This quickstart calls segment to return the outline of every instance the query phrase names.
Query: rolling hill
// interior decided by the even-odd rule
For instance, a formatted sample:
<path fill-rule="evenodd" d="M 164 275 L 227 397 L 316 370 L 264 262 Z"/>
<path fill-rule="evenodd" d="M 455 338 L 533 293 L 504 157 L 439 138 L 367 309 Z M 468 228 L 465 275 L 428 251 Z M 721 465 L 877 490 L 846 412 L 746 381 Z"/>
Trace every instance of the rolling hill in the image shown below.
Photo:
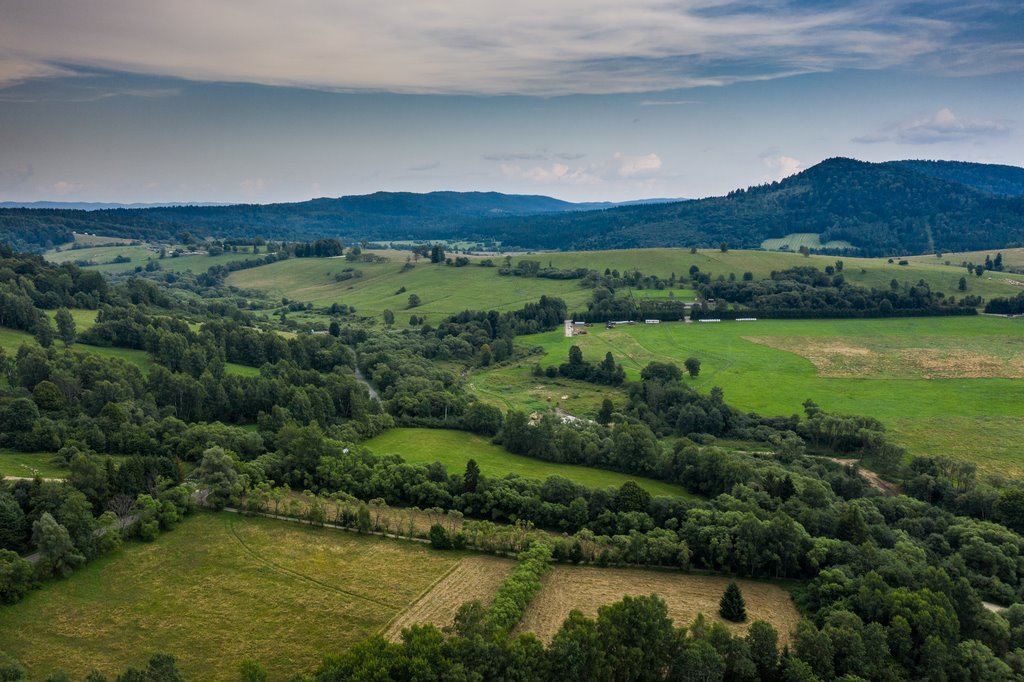
<path fill-rule="evenodd" d="M 380 240 L 466 239 L 531 249 L 591 249 L 678 246 L 758 248 L 765 239 L 779 239 L 795 233 L 818 234 L 821 242 L 848 242 L 856 255 L 871 256 L 1003 248 L 1024 241 L 1024 169 L 1006 166 L 926 161 L 871 163 L 835 157 L 779 182 L 734 191 L 725 196 L 689 201 L 654 201 L 638 204 L 575 204 L 544 196 L 508 195 L 491 192 L 379 193 L 285 204 L 214 206 L 179 206 L 115 210 L 0 209 L 0 240 L 43 244 L 70 240 L 70 230 L 134 238 L 167 238 L 186 231 L 203 236 L 306 240 L 322 237 Z"/>

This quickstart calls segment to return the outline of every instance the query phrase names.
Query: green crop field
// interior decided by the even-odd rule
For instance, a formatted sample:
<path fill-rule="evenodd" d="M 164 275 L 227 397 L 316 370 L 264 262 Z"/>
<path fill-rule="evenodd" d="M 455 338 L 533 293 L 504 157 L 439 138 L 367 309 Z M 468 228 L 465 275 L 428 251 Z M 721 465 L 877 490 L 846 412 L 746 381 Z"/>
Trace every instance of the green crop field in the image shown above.
<path fill-rule="evenodd" d="M 60 467 L 49 461 L 55 456 L 53 452 L 27 453 L 4 449 L 0 449 L 0 477 L 10 477 L 31 478 L 38 475 L 44 478 L 65 478 L 68 474 L 68 469 Z"/>
<path fill-rule="evenodd" d="M 391 429 L 365 443 L 375 454 L 398 454 L 411 463 L 429 463 L 438 461 L 446 465 L 453 474 L 463 472 L 468 458 L 476 459 L 484 476 L 502 476 L 512 473 L 529 478 L 542 479 L 552 475 L 558 475 L 585 486 L 599 488 L 610 486 L 618 487 L 628 480 L 635 481 L 653 495 L 692 496 L 680 487 L 654 480 L 582 466 L 554 463 L 514 454 L 480 436 L 459 431 L 411 428 Z"/>
<path fill-rule="evenodd" d="M 826 248 L 831 249 L 847 249 L 852 248 L 851 244 L 845 241 L 833 240 L 823 244 L 820 240 L 820 236 L 816 233 L 793 233 L 781 238 L 764 240 L 761 245 L 761 248 L 767 250 L 778 250 L 785 247 L 794 252 L 798 252 L 802 245 L 812 249 Z"/>
<path fill-rule="evenodd" d="M 316 667 L 325 653 L 340 652 L 381 629 L 459 562 L 461 553 L 432 551 L 427 546 L 226 513 L 203 513 L 185 520 L 180 526 L 149 544 L 131 544 L 115 554 L 87 564 L 65 580 L 49 582 L 16 605 L 0 607 L 0 663 L 17 660 L 28 669 L 32 679 L 43 679 L 51 672 L 63 668 L 77 681 L 95 667 L 111 679 L 127 665 L 142 665 L 154 651 L 175 654 L 187 680 L 237 680 L 239 661 L 251 657 L 265 666 L 271 680 Z"/>
<path fill-rule="evenodd" d="M 731 405 L 771 416 L 800 413 L 803 400 L 810 398 L 829 411 L 876 416 L 891 429 L 897 441 L 914 453 L 955 455 L 975 460 L 990 470 L 1016 474 L 1024 472 L 1018 446 L 1024 427 L 1024 321 L 987 317 L 869 320 L 822 320 L 731 322 L 700 324 L 669 323 L 607 329 L 595 327 L 585 336 L 566 339 L 561 330 L 519 339 L 521 343 L 540 347 L 547 353 L 539 360 L 543 367 L 564 362 L 571 344 L 580 345 L 586 359 L 599 360 L 610 350 L 633 379 L 649 361 L 681 362 L 692 355 L 702 361 L 701 374 L 691 385 L 704 391 L 719 385 Z M 597 408 L 602 390 L 570 382 L 558 387 L 529 375 L 529 363 L 472 374 L 470 382 L 479 397 L 504 406 L 533 407 L 540 395 L 562 392 L 570 399 L 559 401 L 564 409 L 586 415 Z M 626 400 L 619 391 L 615 402 Z"/>

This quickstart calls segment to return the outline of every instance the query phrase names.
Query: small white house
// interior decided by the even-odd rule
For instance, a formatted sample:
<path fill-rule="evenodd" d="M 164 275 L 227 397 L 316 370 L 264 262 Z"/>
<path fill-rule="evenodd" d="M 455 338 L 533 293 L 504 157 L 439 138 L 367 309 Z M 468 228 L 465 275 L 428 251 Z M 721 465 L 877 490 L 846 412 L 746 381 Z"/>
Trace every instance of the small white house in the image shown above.
<path fill-rule="evenodd" d="M 645 324 L 660 324 L 660 320 L 658 319 L 645 319 Z"/>

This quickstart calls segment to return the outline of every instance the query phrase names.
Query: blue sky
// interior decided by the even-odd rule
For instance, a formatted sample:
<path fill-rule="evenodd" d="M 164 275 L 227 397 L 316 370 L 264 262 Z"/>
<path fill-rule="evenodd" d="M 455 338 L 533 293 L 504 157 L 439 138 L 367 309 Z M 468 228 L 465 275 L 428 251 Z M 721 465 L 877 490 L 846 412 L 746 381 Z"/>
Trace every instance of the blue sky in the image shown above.
<path fill-rule="evenodd" d="M 478 190 L 546 194 L 572 200 L 622 200 L 646 197 L 701 197 L 784 177 L 834 155 L 874 161 L 902 158 L 938 158 L 1024 165 L 1024 11 L 1020 2 L 729 2 L 714 0 L 554 0 L 360 3 L 353 0 L 150 2 L 146 0 L 60 1 L 0 0 L 0 200 L 271 202 L 387 190 Z"/>

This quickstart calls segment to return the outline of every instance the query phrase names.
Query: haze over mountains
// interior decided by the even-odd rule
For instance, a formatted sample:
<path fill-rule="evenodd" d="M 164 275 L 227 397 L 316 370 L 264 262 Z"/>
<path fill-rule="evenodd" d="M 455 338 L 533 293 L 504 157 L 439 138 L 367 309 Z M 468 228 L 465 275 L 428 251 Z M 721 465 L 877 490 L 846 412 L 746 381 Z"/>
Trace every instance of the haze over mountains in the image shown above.
<path fill-rule="evenodd" d="M 325 237 L 379 240 L 471 239 L 530 249 L 577 249 L 679 246 L 715 247 L 724 241 L 734 248 L 758 248 L 763 240 L 797 232 L 818 233 L 823 243 L 834 239 L 851 243 L 859 255 L 905 254 L 1006 247 L 1024 240 L 1024 169 L 1019 167 L 944 161 L 895 161 L 875 164 L 835 157 L 779 182 L 735 191 L 725 196 L 688 201 L 655 199 L 624 204 L 567 202 L 549 197 L 488 192 L 378 193 L 284 204 L 180 206 L 80 210 L 65 208 L 0 208 L 0 237 L 29 247 L 69 241 L 71 230 L 132 238 L 167 238 L 185 231 L 206 237 L 259 236 L 269 239 L 307 240 Z"/>

